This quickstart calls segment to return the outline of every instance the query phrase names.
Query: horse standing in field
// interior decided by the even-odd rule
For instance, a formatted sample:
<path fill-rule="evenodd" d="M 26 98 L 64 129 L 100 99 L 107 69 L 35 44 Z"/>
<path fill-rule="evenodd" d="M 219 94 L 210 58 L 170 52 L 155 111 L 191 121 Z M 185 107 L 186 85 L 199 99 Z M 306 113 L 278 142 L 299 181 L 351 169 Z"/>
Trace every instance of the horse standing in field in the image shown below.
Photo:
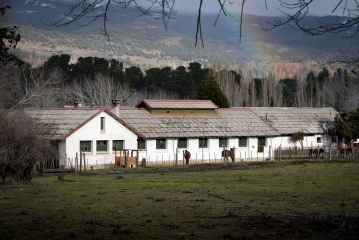
<path fill-rule="evenodd" d="M 324 154 L 324 149 L 322 148 L 318 149 L 309 149 L 309 158 L 313 158 L 312 157 L 315 153 L 315 157 L 317 157 Z"/>
<path fill-rule="evenodd" d="M 191 156 L 191 153 L 189 151 L 185 150 L 184 153 L 184 157 L 186 160 L 186 161 L 187 166 L 189 164 L 189 160 Z"/>
<path fill-rule="evenodd" d="M 340 148 L 340 152 L 339 155 L 340 153 L 340 158 L 350 157 L 348 156 L 351 155 L 352 155 L 352 148 L 342 148 L 341 150 Z"/>
<path fill-rule="evenodd" d="M 225 157 L 225 159 L 229 157 L 233 160 L 231 161 L 234 162 L 234 148 L 230 148 L 230 150 L 226 150 L 222 151 L 222 157 Z"/>

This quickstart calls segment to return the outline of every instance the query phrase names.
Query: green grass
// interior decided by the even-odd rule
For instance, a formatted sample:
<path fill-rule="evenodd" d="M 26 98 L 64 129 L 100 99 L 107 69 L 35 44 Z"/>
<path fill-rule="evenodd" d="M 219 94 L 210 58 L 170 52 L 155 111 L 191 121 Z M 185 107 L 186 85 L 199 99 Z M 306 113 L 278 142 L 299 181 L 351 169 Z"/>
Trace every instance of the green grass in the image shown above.
<path fill-rule="evenodd" d="M 294 227 L 293 222 L 302 217 L 344 216 L 345 217 L 358 216 L 359 190 L 359 163 L 308 163 L 304 164 L 272 163 L 228 165 L 224 168 L 218 165 L 219 170 L 206 170 L 206 166 L 173 167 L 169 172 L 165 168 L 139 169 L 120 174 L 108 174 L 104 172 L 90 171 L 87 175 L 73 174 L 65 175 L 65 181 L 58 181 L 57 175 L 36 175 L 29 184 L 0 185 L 0 235 L 2 239 L 66 239 L 74 237 L 81 239 L 185 239 L 257 238 L 320 237 L 334 236 L 331 232 L 318 230 L 306 231 L 285 231 Z M 358 234 L 358 229 L 353 227 L 348 229 Z"/>

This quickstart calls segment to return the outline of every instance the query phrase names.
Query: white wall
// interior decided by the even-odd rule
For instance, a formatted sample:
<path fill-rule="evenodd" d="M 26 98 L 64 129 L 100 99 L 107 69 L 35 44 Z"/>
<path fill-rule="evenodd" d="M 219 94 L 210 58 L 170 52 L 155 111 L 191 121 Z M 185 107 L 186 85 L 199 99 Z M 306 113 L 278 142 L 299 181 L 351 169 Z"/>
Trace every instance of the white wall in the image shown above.
<path fill-rule="evenodd" d="M 223 161 L 222 156 L 223 147 L 219 147 L 219 138 L 208 138 L 208 148 L 199 148 L 199 139 L 187 138 L 187 148 L 183 148 L 178 149 L 178 158 L 179 164 L 182 164 L 183 156 L 183 151 L 187 150 L 191 152 L 191 158 L 190 162 L 215 162 Z M 264 152 L 258 154 L 258 138 L 254 137 L 255 138 L 247 138 L 247 147 L 238 147 L 238 138 L 228 138 L 227 143 L 227 149 L 235 147 L 235 155 L 236 161 L 252 161 L 268 159 L 269 155 L 273 157 L 273 147 L 269 147 L 271 143 L 268 137 L 266 140 L 266 145 L 264 148 Z M 140 152 L 140 159 L 146 158 L 148 164 L 158 165 L 162 165 L 174 164 L 177 144 L 177 139 L 166 139 L 166 149 L 156 149 L 156 139 L 148 139 L 146 142 L 146 152 Z M 272 153 L 268 152 L 272 150 Z"/>
<path fill-rule="evenodd" d="M 329 146 L 331 143 L 331 139 L 329 135 L 313 135 L 311 136 L 305 136 L 303 142 L 303 147 L 308 148 L 315 148 L 325 146 Z M 280 146 L 283 148 L 293 147 L 297 146 L 295 147 L 301 148 L 301 145 L 299 141 L 295 143 L 291 142 L 291 137 L 289 136 L 278 136 L 273 139 L 273 145 L 276 149 Z M 322 140 L 321 143 L 317 143 L 317 139 L 319 136 Z"/>
<path fill-rule="evenodd" d="M 90 165 L 95 166 L 97 162 L 98 165 L 109 164 L 114 164 L 115 153 L 112 149 L 112 140 L 124 140 L 124 148 L 129 149 L 137 149 L 137 135 L 128 129 L 123 125 L 106 112 L 103 112 L 97 116 L 72 134 L 64 141 L 65 149 L 61 147 L 63 143 L 60 144 L 60 165 L 64 163 L 64 154 L 66 154 L 68 158 L 72 159 L 73 163 L 77 153 L 79 156 L 80 152 L 80 141 L 92 141 L 92 151 L 84 153 L 86 157 L 86 161 L 90 167 Z M 103 140 L 108 141 L 108 152 L 96 152 L 96 141 Z M 100 125 L 101 117 L 105 117 L 105 131 L 101 132 Z"/>

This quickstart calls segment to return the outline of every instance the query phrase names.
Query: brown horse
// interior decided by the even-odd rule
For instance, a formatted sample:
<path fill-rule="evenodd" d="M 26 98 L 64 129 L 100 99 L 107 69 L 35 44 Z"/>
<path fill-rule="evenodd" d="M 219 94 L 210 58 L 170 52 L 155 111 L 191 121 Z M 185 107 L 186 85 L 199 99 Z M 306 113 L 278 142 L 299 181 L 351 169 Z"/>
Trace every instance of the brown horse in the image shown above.
<path fill-rule="evenodd" d="M 324 154 L 324 149 L 322 148 L 318 149 L 309 149 L 309 158 L 313 158 L 312 157 L 315 153 L 315 157 L 317 157 Z"/>
<path fill-rule="evenodd" d="M 191 156 L 191 153 L 189 151 L 185 150 L 184 153 L 184 157 L 186 160 L 186 161 L 187 166 L 189 164 L 189 160 Z"/>
<path fill-rule="evenodd" d="M 230 157 L 233 163 L 234 161 L 234 148 L 230 148 L 230 150 L 226 150 L 222 151 L 222 157 L 225 157 L 225 159 L 228 157 Z"/>
<path fill-rule="evenodd" d="M 352 155 L 352 148 L 344 148 L 340 149 L 340 158 L 350 157 L 348 156 L 351 155 Z"/>

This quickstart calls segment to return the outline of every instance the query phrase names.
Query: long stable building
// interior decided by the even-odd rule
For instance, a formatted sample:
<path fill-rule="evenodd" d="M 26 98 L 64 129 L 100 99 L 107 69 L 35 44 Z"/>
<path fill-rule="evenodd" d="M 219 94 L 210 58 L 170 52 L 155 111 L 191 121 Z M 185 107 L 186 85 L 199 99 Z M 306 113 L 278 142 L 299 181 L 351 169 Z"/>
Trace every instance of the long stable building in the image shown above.
<path fill-rule="evenodd" d="M 58 142 L 59 150 L 59 165 L 67 167 L 74 162 L 74 158 L 81 153 L 85 153 L 86 159 L 89 166 L 101 166 L 114 164 L 117 151 L 125 148 L 129 151 L 135 151 L 139 160 L 146 159 L 147 164 L 157 164 L 165 162 L 172 165 L 176 160 L 183 161 L 182 151 L 187 150 L 191 152 L 191 161 L 204 162 L 220 161 L 223 148 L 234 148 L 236 160 L 255 160 L 272 159 L 274 148 L 298 145 L 300 143 L 293 143 L 290 138 L 294 133 L 301 131 L 305 133 L 304 144 L 308 146 L 329 145 L 333 139 L 328 135 L 328 126 L 332 124 L 337 113 L 333 108 L 219 108 L 212 102 L 208 100 L 173 100 L 143 99 L 134 108 L 120 107 L 118 101 L 114 100 L 112 107 L 83 107 L 77 103 L 73 107 L 26 109 L 28 113 L 39 120 L 54 125 L 54 132 L 51 139 Z"/>

